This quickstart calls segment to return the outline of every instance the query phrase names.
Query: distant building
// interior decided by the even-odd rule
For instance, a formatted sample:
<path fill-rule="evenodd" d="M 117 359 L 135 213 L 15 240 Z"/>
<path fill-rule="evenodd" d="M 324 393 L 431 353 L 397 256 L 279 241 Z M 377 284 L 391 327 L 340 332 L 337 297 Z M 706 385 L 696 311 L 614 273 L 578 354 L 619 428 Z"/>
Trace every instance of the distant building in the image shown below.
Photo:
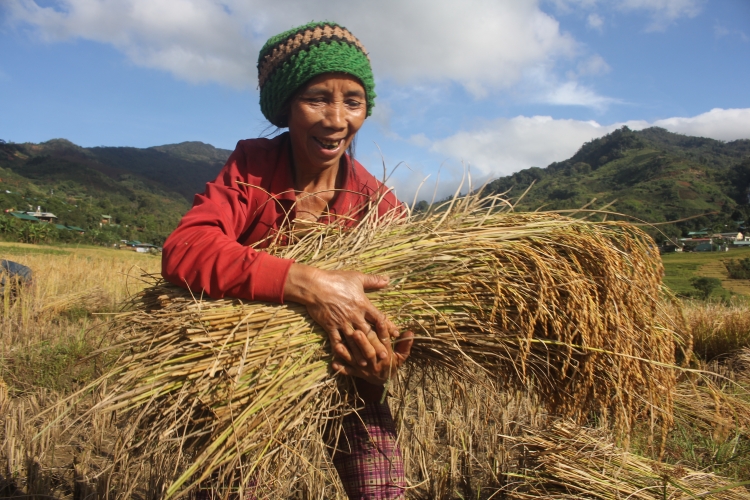
<path fill-rule="evenodd" d="M 58 217 L 54 214 L 49 212 L 43 212 L 39 210 L 39 207 L 37 207 L 37 211 L 30 212 L 26 212 L 27 215 L 34 217 L 38 220 L 45 222 L 53 222 Z"/>
<path fill-rule="evenodd" d="M 672 243 L 666 243 L 659 247 L 660 254 L 680 252 L 683 252 L 684 245 Z"/>
<path fill-rule="evenodd" d="M 130 241 L 128 244 L 132 250 L 138 253 L 160 253 L 162 250 L 162 248 L 152 244 L 146 243 L 138 243 L 134 245 L 130 245 Z"/>
<path fill-rule="evenodd" d="M 698 231 L 696 231 L 688 232 L 688 237 L 691 238 L 695 239 L 700 238 L 704 238 L 708 236 L 708 230 L 709 229 L 705 228 Z"/>
<path fill-rule="evenodd" d="M 687 244 L 694 244 L 698 243 L 698 244 L 707 242 L 711 242 L 712 240 L 713 239 L 707 237 L 705 238 L 680 238 L 680 242 Z"/>
<path fill-rule="evenodd" d="M 101 215 L 101 219 L 100 224 L 111 224 L 111 219 L 113 218 L 109 215 Z"/>
<path fill-rule="evenodd" d="M 720 238 L 731 241 L 742 241 L 743 239 L 743 234 L 740 232 L 731 232 L 727 233 L 718 233 L 713 235 L 714 238 Z"/>
<path fill-rule="evenodd" d="M 7 213 L 10 213 L 8 214 L 16 218 L 32 222 L 40 222 L 40 219 L 32 215 L 28 215 L 28 213 L 20 212 L 11 212 L 13 211 Z"/>
<path fill-rule="evenodd" d="M 717 246 L 710 242 L 704 242 L 706 243 L 701 243 L 696 246 L 693 250 L 695 252 L 708 252 L 715 251 L 719 248 Z"/>

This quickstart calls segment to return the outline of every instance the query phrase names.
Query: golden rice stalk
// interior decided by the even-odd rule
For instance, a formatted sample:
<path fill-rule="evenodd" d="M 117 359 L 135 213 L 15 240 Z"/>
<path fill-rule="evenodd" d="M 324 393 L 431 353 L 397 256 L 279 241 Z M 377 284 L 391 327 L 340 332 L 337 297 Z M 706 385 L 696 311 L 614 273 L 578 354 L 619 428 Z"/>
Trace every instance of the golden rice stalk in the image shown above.
<path fill-rule="evenodd" d="M 750 438 L 750 348 L 744 348 L 728 358 L 724 358 L 722 363 L 715 362 L 708 365 L 708 371 L 694 372 L 680 382 L 675 391 L 674 408 L 674 419 L 677 426 L 709 436 L 716 442 L 721 443 L 733 440 Z"/>
<path fill-rule="evenodd" d="M 632 454 L 616 446 L 609 437 L 598 431 L 578 427 L 570 423 L 557 423 L 544 430 L 529 430 L 525 435 L 508 438 L 518 446 L 519 460 L 519 473 L 508 474 L 516 480 L 503 488 L 504 498 L 523 500 L 543 498 L 568 499 L 592 499 L 611 500 L 628 498 L 633 500 L 680 499 L 706 498 L 731 500 L 748 498 L 748 481 L 736 482 L 708 473 L 691 470 L 679 465 L 669 465 Z"/>
<path fill-rule="evenodd" d="M 526 388 L 531 380 L 540 400 L 553 412 L 582 421 L 595 413 L 626 435 L 635 420 L 646 417 L 654 424 L 670 425 L 674 379 L 674 334 L 661 312 L 661 262 L 649 237 L 629 224 L 589 222 L 547 213 L 515 214 L 498 212 L 492 205 L 498 200 L 469 197 L 440 212 L 406 220 L 397 216 L 377 221 L 370 217 L 352 231 L 325 225 L 301 237 L 294 246 L 271 245 L 270 252 L 325 269 L 352 269 L 391 276 L 391 287 L 369 297 L 404 330 L 412 329 L 418 337 L 411 355 L 412 364 L 445 370 L 457 377 L 470 377 L 478 366 L 492 376 L 498 388 Z M 122 440 L 122 450 L 151 452 L 177 447 L 193 453 L 192 463 L 167 490 L 167 496 L 179 493 L 189 480 L 194 485 L 213 474 L 233 475 L 240 469 L 243 485 L 273 471 L 274 455 L 294 436 L 301 454 L 321 446 L 319 429 L 351 408 L 351 401 L 328 370 L 327 338 L 300 306 L 251 303 L 233 299 L 207 300 L 166 283 L 157 283 L 140 295 L 135 308 L 119 317 L 119 348 L 126 354 L 107 378 L 111 390 L 98 409 L 126 410 L 136 417 Z"/>
<path fill-rule="evenodd" d="M 750 318 L 747 313 L 747 305 L 739 301 L 726 305 L 718 303 L 691 301 L 683 309 L 688 327 L 693 338 L 695 354 L 702 360 L 707 362 L 716 359 L 725 358 L 741 349 L 750 347 Z"/>

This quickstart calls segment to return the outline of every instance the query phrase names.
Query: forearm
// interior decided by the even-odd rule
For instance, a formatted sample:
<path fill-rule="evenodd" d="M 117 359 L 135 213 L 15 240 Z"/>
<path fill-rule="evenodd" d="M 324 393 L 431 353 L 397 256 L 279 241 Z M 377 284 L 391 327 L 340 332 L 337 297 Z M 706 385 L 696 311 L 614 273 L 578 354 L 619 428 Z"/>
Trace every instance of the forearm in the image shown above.
<path fill-rule="evenodd" d="M 292 261 L 278 258 L 241 245 L 215 228 L 207 227 L 186 227 L 178 228 L 165 243 L 162 261 L 162 275 L 169 281 L 180 286 L 187 287 L 196 292 L 204 292 L 212 298 L 221 298 L 226 296 L 282 303 L 285 278 Z"/>

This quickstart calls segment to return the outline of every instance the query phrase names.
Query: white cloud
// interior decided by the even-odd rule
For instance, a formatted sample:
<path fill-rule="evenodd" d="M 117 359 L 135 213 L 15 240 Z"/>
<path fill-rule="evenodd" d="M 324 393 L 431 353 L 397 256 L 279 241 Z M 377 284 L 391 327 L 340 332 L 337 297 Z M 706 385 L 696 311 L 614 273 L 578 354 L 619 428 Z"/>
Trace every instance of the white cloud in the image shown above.
<path fill-rule="evenodd" d="M 562 161 L 573 155 L 584 142 L 607 134 L 625 125 L 637 131 L 652 126 L 659 126 L 676 133 L 712 138 L 725 141 L 740 139 L 750 139 L 750 108 L 740 109 L 715 109 L 694 117 L 676 117 L 649 122 L 641 120 L 602 125 L 594 121 L 583 121 L 567 119 L 554 119 L 548 116 L 520 117 L 494 120 L 475 130 L 459 132 L 449 137 L 432 142 L 431 150 L 444 156 L 470 164 L 475 171 L 486 177 L 496 177 L 506 175 L 531 166 L 545 167 L 555 161 Z"/>
<path fill-rule="evenodd" d="M 407 140 L 410 144 L 425 148 L 431 146 L 431 142 L 424 133 L 417 133 L 419 134 L 414 134 L 410 136 Z"/>
<path fill-rule="evenodd" d="M 643 10 L 647 12 L 651 15 L 651 23 L 648 28 L 650 30 L 663 30 L 670 24 L 680 18 L 685 17 L 695 17 L 700 13 L 704 0 L 620 0 L 619 6 L 622 10 L 629 11 Z"/>
<path fill-rule="evenodd" d="M 527 71 L 518 94 L 521 98 L 532 102 L 560 106 L 577 106 L 588 107 L 600 112 L 604 111 L 612 104 L 621 103 L 619 99 L 603 96 L 599 94 L 592 88 L 577 81 L 578 77 L 585 76 L 591 73 L 605 73 L 610 69 L 606 62 L 599 56 L 594 56 L 581 62 L 577 69 L 568 71 L 566 81 L 561 81 L 556 74 L 546 67 L 540 66 Z"/>
<path fill-rule="evenodd" d="M 595 29 L 601 32 L 603 27 L 604 21 L 602 17 L 596 13 L 590 13 L 587 18 L 587 26 L 593 29 Z"/>
<path fill-rule="evenodd" d="M 599 111 L 605 111 L 609 105 L 620 102 L 618 99 L 602 96 L 598 94 L 593 90 L 574 81 L 570 81 L 551 89 L 540 97 L 539 101 L 547 104 L 573 106 L 578 106 L 589 107 Z"/>
<path fill-rule="evenodd" d="M 736 36 L 744 42 L 748 42 L 750 39 L 744 32 L 740 30 L 730 29 L 724 26 L 717 21 L 716 21 L 714 25 L 714 32 L 716 37 L 719 38 L 731 36 Z"/>
<path fill-rule="evenodd" d="M 611 68 L 607 63 L 599 54 L 589 57 L 589 58 L 578 63 L 578 74 L 582 76 L 595 75 L 600 75 L 605 74 L 612 70 Z"/>
<path fill-rule="evenodd" d="M 477 96 L 484 96 L 490 90 L 507 87 L 517 82 L 527 68 L 575 55 L 576 43 L 569 34 L 561 32 L 557 20 L 542 11 L 535 0 L 380 0 L 376 2 L 360 0 L 205 0 L 54 0 L 51 7 L 42 7 L 33 0 L 5 0 L 12 22 L 31 26 L 44 40 L 57 41 L 80 38 L 114 45 L 137 65 L 162 69 L 191 82 L 213 81 L 240 87 L 254 87 L 256 83 L 256 63 L 258 50 L 269 36 L 314 19 L 333 19 L 352 29 L 370 51 L 378 78 L 391 78 L 401 83 L 421 81 L 456 81 Z"/>
<path fill-rule="evenodd" d="M 567 14 L 574 10 L 590 10 L 612 6 L 618 10 L 626 12 L 644 12 L 651 18 L 647 29 L 651 31 L 658 31 L 664 29 L 678 19 L 685 17 L 696 17 L 701 11 L 705 0 L 616 0 L 612 1 L 592 0 L 546 0 L 556 7 L 559 12 Z M 596 13 L 591 13 L 587 19 L 587 23 L 590 28 L 601 30 L 603 19 Z"/>
<path fill-rule="evenodd" d="M 463 131 L 433 143 L 432 150 L 451 158 L 464 161 L 483 174 L 495 176 L 507 175 L 516 171 L 533 166 L 544 167 L 553 161 L 562 160 L 572 155 L 585 142 L 608 133 L 616 127 L 604 127 L 593 121 L 585 121 L 554 119 L 548 116 L 539 116 L 529 117 L 519 116 L 511 119 L 498 119 L 488 123 L 482 129 L 471 131 Z"/>
<path fill-rule="evenodd" d="M 241 28 L 218 2 L 199 0 L 58 0 L 53 7 L 41 7 L 32 0 L 9 0 L 8 5 L 12 21 L 30 24 L 44 41 L 53 42 L 79 38 L 111 44 L 124 53 L 137 65 L 165 70 L 190 82 L 217 81 L 240 88 L 257 77 L 252 61 L 257 53 L 248 43 Z"/>
<path fill-rule="evenodd" d="M 655 121 L 652 125 L 662 127 L 676 133 L 693 136 L 706 137 L 726 141 L 742 139 L 750 139 L 750 108 L 738 109 L 727 109 L 715 108 L 708 112 L 692 117 L 674 117 Z"/>

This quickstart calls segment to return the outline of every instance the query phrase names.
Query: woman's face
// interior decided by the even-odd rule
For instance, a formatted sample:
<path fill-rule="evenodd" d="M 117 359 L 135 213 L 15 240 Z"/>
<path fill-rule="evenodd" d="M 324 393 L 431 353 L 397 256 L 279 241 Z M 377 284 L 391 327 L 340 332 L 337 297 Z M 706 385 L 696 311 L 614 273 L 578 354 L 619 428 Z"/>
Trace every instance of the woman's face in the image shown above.
<path fill-rule="evenodd" d="M 343 73 L 330 73 L 317 76 L 308 82 L 292 100 L 288 123 L 295 165 L 298 173 L 316 175 L 331 167 L 338 165 L 341 158 L 365 120 L 367 112 L 365 90 L 356 78 Z"/>

